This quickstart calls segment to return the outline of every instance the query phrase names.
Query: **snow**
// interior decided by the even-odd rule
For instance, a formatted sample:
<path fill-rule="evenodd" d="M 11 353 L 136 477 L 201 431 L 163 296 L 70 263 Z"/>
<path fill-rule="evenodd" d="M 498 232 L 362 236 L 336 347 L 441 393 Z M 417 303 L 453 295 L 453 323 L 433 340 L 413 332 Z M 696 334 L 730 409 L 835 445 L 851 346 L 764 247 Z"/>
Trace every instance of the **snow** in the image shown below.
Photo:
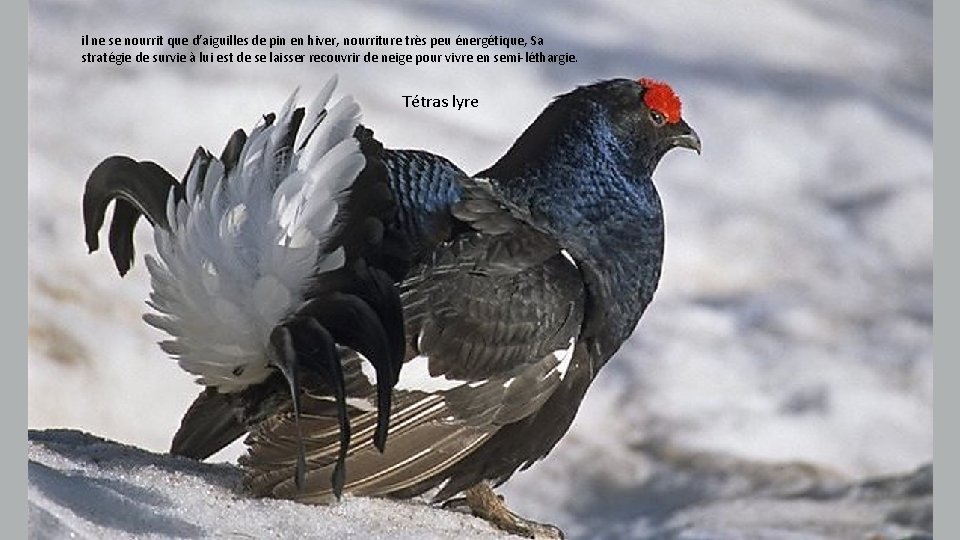
<path fill-rule="evenodd" d="M 72 430 L 43 430 L 28 432 L 28 503 L 31 534 L 38 538 L 207 538 L 451 538 L 505 538 L 510 537 L 464 512 L 441 508 L 422 499 L 397 501 L 346 496 L 338 505 L 310 506 L 283 500 L 252 498 L 242 490 L 242 472 L 232 464 L 206 464 L 179 457 L 156 454 Z M 620 484 L 609 499 L 583 500 L 579 527 L 566 531 L 578 537 L 731 540 L 810 540 L 864 538 L 931 538 L 933 468 L 924 466 L 908 474 L 853 483 L 803 464 L 768 465 L 653 448 L 660 470 L 641 485 Z"/>
<path fill-rule="evenodd" d="M 256 499 L 244 495 L 240 487 L 242 473 L 236 466 L 225 464 L 209 465 L 184 458 L 154 454 L 74 431 L 52 430 L 30 433 L 28 473 L 29 482 L 28 497 L 31 532 L 40 538 L 171 538 L 311 538 L 380 539 L 449 538 L 455 534 L 480 539 L 507 537 L 484 522 L 462 513 L 437 509 L 417 502 L 362 499 L 347 496 L 337 505 L 320 507 L 273 499 Z"/>
<path fill-rule="evenodd" d="M 79 207 L 83 181 L 100 160 L 115 153 L 153 160 L 180 177 L 198 144 L 218 153 L 233 128 L 251 126 L 262 112 L 277 109 L 296 86 L 311 95 L 336 70 L 342 91 L 355 95 L 367 123 L 387 146 L 431 149 L 473 172 L 493 163 L 552 97 L 582 83 L 613 76 L 648 76 L 669 81 L 684 101 L 684 117 L 701 135 L 704 153 L 671 152 L 655 175 L 666 212 L 667 253 L 660 290 L 632 338 L 595 381 L 571 431 L 546 460 L 508 482 L 502 491 L 520 514 L 558 524 L 572 536 L 646 537 L 658 524 L 644 509 L 657 479 L 681 473 L 650 453 L 661 445 L 754 463 L 800 462 L 850 478 L 905 472 L 932 460 L 932 167 L 932 3 L 925 0 L 784 0 L 701 2 L 693 0 L 506 3 L 425 1 L 413 3 L 208 2 L 201 11 L 185 3 L 154 4 L 139 0 L 32 0 L 29 24 L 29 355 L 28 424 L 32 429 L 72 427 L 152 451 L 165 452 L 181 415 L 200 388 L 154 345 L 163 335 L 140 321 L 149 285 L 141 254 L 154 250 L 147 227 L 137 230 L 138 259 L 129 275 L 120 280 L 107 253 L 86 254 Z M 549 52 L 574 52 L 579 62 L 566 65 L 266 65 L 89 66 L 79 63 L 80 35 L 279 34 L 374 35 L 388 32 L 423 36 L 542 35 Z M 477 110 L 403 108 L 402 95 L 478 97 Z M 233 460 L 243 449 L 236 445 L 213 461 Z"/>

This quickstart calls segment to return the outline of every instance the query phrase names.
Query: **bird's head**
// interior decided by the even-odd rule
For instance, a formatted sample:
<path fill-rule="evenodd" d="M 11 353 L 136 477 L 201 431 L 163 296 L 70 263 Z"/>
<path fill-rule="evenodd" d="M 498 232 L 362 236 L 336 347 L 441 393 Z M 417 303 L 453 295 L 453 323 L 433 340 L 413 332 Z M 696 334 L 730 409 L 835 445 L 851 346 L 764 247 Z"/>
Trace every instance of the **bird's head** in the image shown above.
<path fill-rule="evenodd" d="M 563 162 L 578 169 L 596 162 L 598 154 L 609 156 L 612 152 L 621 154 L 626 160 L 632 177 L 649 178 L 662 157 L 671 149 L 681 147 L 701 152 L 701 143 L 697 134 L 682 117 L 680 99 L 668 84 L 648 78 L 633 80 L 621 78 L 606 80 L 579 87 L 556 98 L 524 132 L 505 155 L 492 167 L 478 175 L 505 179 L 528 177 L 532 170 Z"/>
<path fill-rule="evenodd" d="M 642 78 L 637 80 L 619 79 L 607 80 L 577 90 L 583 93 L 577 99 L 586 99 L 599 106 L 606 116 L 618 141 L 644 173 L 651 174 L 662 157 L 671 149 L 680 147 L 694 150 L 699 154 L 701 150 L 701 143 L 698 135 L 682 117 L 681 100 L 667 83 L 648 78 Z"/>

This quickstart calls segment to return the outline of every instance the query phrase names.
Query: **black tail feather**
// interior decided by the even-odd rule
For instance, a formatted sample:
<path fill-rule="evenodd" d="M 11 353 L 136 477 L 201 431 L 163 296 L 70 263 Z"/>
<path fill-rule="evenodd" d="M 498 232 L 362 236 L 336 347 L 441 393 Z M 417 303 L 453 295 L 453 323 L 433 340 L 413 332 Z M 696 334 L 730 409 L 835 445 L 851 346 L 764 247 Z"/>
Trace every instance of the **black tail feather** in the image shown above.
<path fill-rule="evenodd" d="M 331 483 L 335 497 L 340 500 L 345 483 L 346 475 L 345 463 L 351 437 L 351 429 L 347 413 L 345 383 L 340 357 L 333 338 L 327 330 L 316 319 L 306 319 L 305 323 L 311 340 L 316 342 L 314 346 L 318 354 L 310 356 L 306 365 L 320 373 L 324 378 L 332 382 L 332 387 L 336 403 L 337 415 L 340 432 L 340 444 L 336 463 L 333 470 Z"/>
<path fill-rule="evenodd" d="M 370 266 L 356 269 L 359 276 L 351 292 L 360 298 L 375 311 L 384 329 L 391 353 L 389 358 L 389 362 L 391 374 L 390 383 L 391 388 L 397 383 L 403 362 L 405 350 L 405 340 L 403 310 L 398 288 L 389 274 L 381 269 Z"/>
<path fill-rule="evenodd" d="M 285 326 L 277 326 L 271 334 L 270 341 L 276 352 L 277 358 L 274 364 L 283 375 L 288 384 L 292 403 L 297 440 L 297 456 L 295 476 L 295 483 L 299 490 L 304 484 L 306 467 L 305 452 L 300 424 L 300 389 L 298 359 L 291 331 Z"/>
<path fill-rule="evenodd" d="M 182 184 L 186 184 L 187 178 L 193 173 L 194 169 L 198 169 L 198 180 L 197 189 L 202 189 L 208 167 L 213 158 L 211 154 L 202 146 L 198 146 L 195 151 L 182 180 Z"/>
<path fill-rule="evenodd" d="M 293 148 L 295 143 L 296 137 L 305 114 L 304 108 L 300 107 L 294 110 L 291 117 L 286 131 L 283 135 L 282 141 L 277 149 L 277 153 L 284 153 L 283 159 L 288 161 L 293 154 Z"/>
<path fill-rule="evenodd" d="M 241 153 L 247 139 L 247 135 L 243 129 L 237 129 L 231 136 L 222 151 L 220 156 L 220 160 L 223 164 L 225 173 L 229 173 L 237 164 Z"/>
<path fill-rule="evenodd" d="M 298 310 L 299 315 L 310 316 L 326 328 L 338 343 L 363 355 L 375 369 L 377 376 L 378 423 L 374 436 L 374 444 L 382 452 L 385 447 L 391 407 L 391 392 L 397 381 L 394 365 L 396 352 L 392 349 L 385 329 L 377 313 L 363 300 L 355 295 L 334 292 L 325 297 L 311 300 Z"/>
<path fill-rule="evenodd" d="M 122 276 L 129 269 L 133 259 L 133 230 L 140 214 L 145 215 L 154 227 L 169 228 L 166 215 L 166 202 L 172 188 L 176 197 L 180 197 L 179 184 L 174 177 L 157 164 L 148 161 L 138 162 L 126 156 L 113 156 L 101 162 L 91 173 L 87 181 L 83 198 L 83 214 L 85 226 L 85 240 L 91 253 L 99 248 L 99 232 L 104 222 L 107 208 L 112 200 L 124 201 L 115 208 L 110 234 L 111 250 L 118 270 Z"/>
<path fill-rule="evenodd" d="M 345 463 L 351 437 L 349 419 L 347 415 L 345 383 L 339 355 L 335 342 L 329 331 L 315 319 L 307 317 L 294 317 L 276 328 L 270 337 L 277 354 L 276 366 L 282 372 L 290 387 L 297 440 L 297 455 L 295 483 L 299 490 L 304 485 L 306 468 L 305 453 L 302 433 L 300 429 L 300 382 L 299 371 L 301 367 L 314 371 L 330 385 L 336 401 L 337 415 L 340 431 L 340 446 L 331 481 L 334 494 L 339 500 L 345 483 Z"/>
<path fill-rule="evenodd" d="M 135 250 L 133 242 L 133 232 L 141 214 L 137 208 L 130 203 L 122 199 L 117 199 L 114 206 L 114 210 L 109 232 L 109 247 L 117 268 L 122 277 L 132 266 L 135 256 Z"/>

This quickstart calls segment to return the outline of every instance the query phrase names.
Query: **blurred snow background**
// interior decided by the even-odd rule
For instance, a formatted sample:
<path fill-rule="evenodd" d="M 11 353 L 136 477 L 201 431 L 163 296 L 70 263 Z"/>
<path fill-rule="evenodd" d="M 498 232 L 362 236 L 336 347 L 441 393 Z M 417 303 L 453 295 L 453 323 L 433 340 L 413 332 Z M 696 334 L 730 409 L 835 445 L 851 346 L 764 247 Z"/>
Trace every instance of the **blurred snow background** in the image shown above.
<path fill-rule="evenodd" d="M 155 451 L 165 451 L 184 411 L 200 388 L 154 345 L 161 335 L 140 321 L 149 285 L 141 256 L 153 248 L 147 226 L 137 231 L 138 261 L 122 281 L 106 252 L 86 255 L 80 211 L 82 185 L 93 166 L 112 153 L 153 160 L 180 177 L 198 144 L 217 152 L 235 127 L 251 128 L 261 113 L 278 108 L 296 85 L 310 96 L 333 72 L 364 107 L 364 120 L 387 146 L 430 149 L 474 172 L 494 162 L 555 94 L 600 78 L 651 76 L 669 81 L 684 100 L 684 115 L 705 142 L 702 157 L 679 151 L 664 158 L 656 177 L 666 211 L 667 252 L 660 290 L 634 336 L 594 383 L 573 428 L 547 460 L 513 479 L 503 490 L 514 509 L 559 524 L 574 536 L 639 536 L 662 516 L 648 510 L 654 499 L 693 497 L 681 480 L 665 487 L 662 474 L 693 453 L 758 463 L 804 462 L 848 478 L 902 472 L 932 460 L 932 2 L 928 0 L 807 0 L 528 2 L 261 2 L 153 3 L 134 0 L 31 0 L 29 27 L 29 359 L 28 421 L 30 428 L 73 427 Z M 398 66 L 378 64 L 149 64 L 121 66 L 80 64 L 80 54 L 123 49 L 81 47 L 80 36 L 229 35 L 542 36 L 545 52 L 573 52 L 576 64 L 437 64 Z M 404 109 L 402 95 L 478 97 L 478 110 Z M 230 460 L 241 450 L 235 447 L 219 457 Z M 169 52 L 162 47 L 127 51 Z"/>

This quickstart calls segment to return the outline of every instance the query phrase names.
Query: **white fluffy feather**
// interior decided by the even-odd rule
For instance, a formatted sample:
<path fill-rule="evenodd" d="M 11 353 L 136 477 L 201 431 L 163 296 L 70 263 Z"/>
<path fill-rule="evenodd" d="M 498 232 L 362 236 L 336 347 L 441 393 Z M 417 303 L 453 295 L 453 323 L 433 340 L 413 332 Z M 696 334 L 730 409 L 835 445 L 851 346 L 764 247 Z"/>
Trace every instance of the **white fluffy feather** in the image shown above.
<path fill-rule="evenodd" d="M 339 268 L 343 263 L 343 250 L 328 245 L 343 195 L 366 164 L 358 143 L 352 136 L 360 118 L 360 107 L 347 95 L 327 111 L 326 106 L 337 82 L 333 77 L 321 91 L 305 117 L 292 154 L 278 151 L 295 109 L 296 91 L 289 99 L 272 125 L 259 124 L 250 134 L 235 168 L 225 175 L 223 164 L 214 158 L 201 182 L 198 167 L 194 167 L 184 186 L 185 198 L 176 203 L 171 190 L 167 210 L 170 231 L 157 227 L 154 234 L 158 257 L 146 256 L 153 289 L 148 303 L 156 312 L 143 315 L 146 322 L 170 334 L 172 339 L 161 343 L 162 348 L 178 360 L 183 369 L 199 376 L 198 382 L 230 392 L 264 380 L 269 374 L 269 335 L 273 328 L 302 302 L 305 288 L 316 274 Z M 312 133 L 305 147 L 298 151 L 307 134 Z"/>

